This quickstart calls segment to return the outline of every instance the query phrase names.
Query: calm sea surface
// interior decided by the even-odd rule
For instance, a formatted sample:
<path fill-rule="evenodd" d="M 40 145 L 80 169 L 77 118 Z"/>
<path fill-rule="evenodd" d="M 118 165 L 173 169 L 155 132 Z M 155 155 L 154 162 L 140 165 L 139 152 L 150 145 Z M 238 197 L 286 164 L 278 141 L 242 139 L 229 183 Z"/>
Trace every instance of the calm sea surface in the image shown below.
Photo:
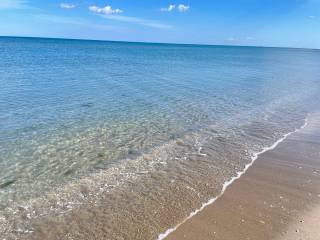
<path fill-rule="evenodd" d="M 65 240 L 67 235 L 80 239 L 90 239 L 87 232 L 94 232 L 96 238 L 115 239 L 155 239 L 159 233 L 176 224 L 210 198 L 216 196 L 221 190 L 222 184 L 244 168 L 251 160 L 253 154 L 269 146 L 285 134 L 301 126 L 307 115 L 320 109 L 320 51 L 300 49 L 183 45 L 20 38 L 0 38 L 0 235 L 15 239 L 26 237 L 33 239 L 49 238 L 45 233 Z"/>

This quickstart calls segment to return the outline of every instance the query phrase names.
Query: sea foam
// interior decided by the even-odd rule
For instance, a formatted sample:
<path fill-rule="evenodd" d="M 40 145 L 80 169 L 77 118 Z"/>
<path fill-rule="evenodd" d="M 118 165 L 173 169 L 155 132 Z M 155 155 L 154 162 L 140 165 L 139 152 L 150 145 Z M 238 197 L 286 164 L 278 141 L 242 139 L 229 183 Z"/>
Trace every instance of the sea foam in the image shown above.
<path fill-rule="evenodd" d="M 218 199 L 222 196 L 229 186 L 235 181 L 239 179 L 242 175 L 246 173 L 249 168 L 251 167 L 261 154 L 274 149 L 289 136 L 294 133 L 306 127 L 308 123 L 308 118 L 309 117 L 305 118 L 304 123 L 301 127 L 295 129 L 295 130 L 284 135 L 270 146 L 264 148 L 260 151 L 252 154 L 251 161 L 251 162 L 246 165 L 243 171 L 237 172 L 237 175 L 233 177 L 229 180 L 224 183 L 221 191 L 220 194 L 215 197 L 210 199 L 205 203 L 203 203 L 201 207 L 190 213 L 190 215 L 181 222 L 174 227 L 170 228 L 163 233 L 159 234 L 158 239 L 158 240 L 162 240 L 175 231 L 183 224 L 197 214 L 202 211 L 208 206 L 212 204 Z"/>

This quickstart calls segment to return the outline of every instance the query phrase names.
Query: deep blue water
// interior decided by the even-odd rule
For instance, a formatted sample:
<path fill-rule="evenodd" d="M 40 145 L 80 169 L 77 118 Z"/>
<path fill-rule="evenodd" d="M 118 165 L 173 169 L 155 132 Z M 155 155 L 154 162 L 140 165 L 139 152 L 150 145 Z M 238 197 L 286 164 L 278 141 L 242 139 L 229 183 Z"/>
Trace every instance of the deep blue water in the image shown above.
<path fill-rule="evenodd" d="M 193 148 L 204 149 L 206 143 L 219 156 L 235 150 L 234 157 L 241 151 L 249 152 L 257 150 L 298 125 L 308 113 L 316 110 L 319 105 L 320 83 L 320 50 L 274 48 L 211 46 L 157 44 L 27 38 L 2 38 L 0 41 L 0 202 L 2 207 L 21 201 L 28 201 L 56 188 L 62 188 L 69 182 L 76 182 L 97 172 L 106 171 L 112 166 L 124 164 L 148 153 L 161 162 L 175 166 L 174 157 L 185 154 Z M 247 159 L 226 158 L 223 163 L 233 169 L 241 168 L 241 162 Z M 176 141 L 183 142 L 164 157 L 160 147 Z M 211 156 L 207 163 L 215 166 L 217 158 Z M 224 147 L 214 139 L 225 138 Z M 146 168 L 149 173 L 163 168 Z M 135 169 L 126 170 L 126 174 L 135 174 Z M 187 172 L 191 166 L 184 164 L 183 169 Z"/>

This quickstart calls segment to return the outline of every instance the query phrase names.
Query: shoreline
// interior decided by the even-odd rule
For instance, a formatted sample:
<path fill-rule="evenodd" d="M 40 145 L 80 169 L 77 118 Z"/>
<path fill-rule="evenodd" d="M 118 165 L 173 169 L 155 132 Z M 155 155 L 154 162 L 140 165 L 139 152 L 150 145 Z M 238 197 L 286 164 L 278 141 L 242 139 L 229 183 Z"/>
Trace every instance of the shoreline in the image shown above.
<path fill-rule="evenodd" d="M 253 154 L 252 157 L 252 161 L 246 165 L 243 171 L 237 173 L 237 176 L 232 177 L 232 178 L 224 183 L 221 192 L 218 196 L 215 197 L 210 199 L 199 208 L 190 213 L 190 215 L 180 223 L 178 224 L 174 227 L 167 230 L 163 233 L 159 234 L 158 239 L 156 240 L 163 240 L 178 229 L 178 228 L 190 219 L 205 209 L 205 208 L 214 203 L 222 196 L 231 184 L 241 178 L 241 176 L 245 174 L 252 165 L 253 165 L 260 155 L 268 151 L 270 151 L 274 149 L 289 136 L 303 129 L 307 126 L 308 122 L 308 116 L 304 119 L 304 123 L 301 127 L 297 128 L 293 131 L 286 134 L 274 143 L 269 147 L 265 147 L 264 149 L 259 152 Z"/>
<path fill-rule="evenodd" d="M 74 234 L 79 230 L 69 230 L 69 228 L 64 228 L 61 224 L 65 221 L 74 221 L 72 227 L 76 228 L 80 225 L 86 227 L 90 225 L 98 225 L 93 223 L 83 222 L 79 223 L 88 212 L 102 219 L 95 221 L 99 223 L 103 222 L 107 225 L 109 222 L 105 215 L 101 215 L 100 212 L 105 210 L 110 205 L 107 198 L 109 196 L 103 192 L 101 196 L 106 200 L 104 205 L 98 203 L 90 204 L 89 199 L 87 204 L 83 204 L 84 208 L 71 208 L 78 203 L 74 201 L 70 201 L 69 195 L 65 198 L 67 205 L 59 203 L 58 207 L 61 205 L 66 206 L 61 213 L 57 211 L 60 209 L 50 208 L 50 211 L 53 211 L 53 216 L 48 213 L 40 218 L 34 217 L 34 209 L 38 209 L 36 205 L 31 207 L 23 207 L 23 210 L 19 209 L 18 210 L 23 212 L 24 216 L 28 216 L 28 225 L 20 227 L 16 229 L 11 228 L 14 233 L 16 232 L 25 235 L 26 239 L 44 239 L 42 238 L 54 239 L 55 235 L 59 235 L 60 237 L 64 237 L 71 233 Z M 189 202 L 193 202 L 189 208 L 182 211 L 174 206 L 175 213 L 165 210 L 161 213 L 163 217 L 162 222 L 159 223 L 166 228 L 175 223 L 174 218 L 178 218 L 182 219 L 189 214 L 189 210 L 200 206 L 205 199 L 200 200 L 199 195 L 195 197 L 188 199 Z M 224 191 L 233 182 L 242 176 L 244 172 L 239 170 L 243 168 L 237 168 L 238 172 L 234 170 L 233 174 L 234 178 L 230 173 L 229 177 L 224 179 L 226 181 L 221 181 L 219 186 L 210 194 L 208 196 L 220 196 L 222 187 Z M 258 155 L 271 149 L 274 148 L 289 135 L 292 133 L 285 134 L 280 139 L 276 141 L 269 147 L 265 147 L 259 152 L 248 155 L 247 162 L 249 164 L 242 164 L 245 171 L 253 164 L 249 159 L 255 160 Z M 149 227 L 141 229 L 135 225 L 130 223 L 128 228 L 133 227 L 128 230 L 128 236 L 136 232 L 140 233 L 150 231 Z M 204 156 L 207 156 L 208 148 L 204 148 L 206 153 L 202 153 L 202 145 L 195 147 L 196 156 L 200 156 L 197 160 Z M 79 189 L 80 193 L 86 195 L 87 198 L 90 199 L 92 190 L 84 187 Z M 159 233 L 163 228 L 160 227 L 152 233 L 148 235 L 148 239 L 157 239 Z M 96 184 L 97 182 L 92 181 L 92 185 L 90 181 L 90 186 L 99 187 L 99 184 Z M 118 239 L 118 236 L 124 232 L 122 229 L 118 234 L 114 235 L 114 239 Z M 171 220 L 171 224 L 164 225 L 169 221 L 170 216 L 175 217 Z M 156 211 L 157 209 L 149 207 L 151 208 L 148 212 Z M 216 178 L 216 174 L 211 174 L 211 178 Z M 132 189 L 128 189 L 124 192 L 132 192 Z M 300 119 L 300 124 L 307 119 Z M 113 226 L 121 226 L 122 223 L 118 224 L 114 224 Z M 98 234 L 105 234 L 100 232 L 100 229 L 97 229 Z M 48 205 L 41 206 L 44 210 Z M 184 215 L 180 218 L 179 214 L 184 213 Z M 142 239 L 140 235 L 135 239 Z M 78 189 L 70 188 L 74 191 L 72 193 Z M 179 190 L 176 187 L 173 191 Z M 187 185 L 186 190 L 190 190 Z M 104 171 L 101 175 L 105 176 Z M 166 204 L 170 204 L 168 200 Z M 74 187 L 81 186 L 80 184 Z M 306 122 L 302 125 L 305 126 Z M 136 209 L 132 210 L 136 212 Z M 122 210 L 116 210 L 119 212 Z M 186 195 L 180 194 L 182 196 Z M 159 192 L 157 192 L 158 196 Z"/>
<path fill-rule="evenodd" d="M 215 226 L 216 220 L 210 223 L 204 220 L 214 219 L 216 215 L 221 216 L 223 210 L 233 209 L 232 215 L 227 214 L 231 219 L 238 218 L 234 215 L 240 215 L 237 208 L 238 203 L 237 199 L 245 198 L 252 206 L 257 201 L 261 201 L 264 196 L 257 196 L 253 199 L 246 198 L 246 191 L 250 195 L 250 190 L 243 185 L 248 184 L 247 178 L 251 178 L 253 182 L 253 189 L 259 190 L 257 187 L 261 181 L 259 178 L 271 177 L 273 173 L 268 173 L 267 168 L 272 168 L 277 167 L 278 162 L 282 162 L 286 161 L 287 166 L 283 170 L 284 175 L 283 180 L 278 187 L 282 187 L 281 184 L 287 184 L 286 181 L 291 177 L 290 173 L 291 163 L 287 158 L 294 155 L 288 151 L 280 154 L 287 154 L 287 156 L 277 159 L 273 159 L 267 156 L 279 154 L 282 150 L 284 145 L 290 145 L 286 148 L 293 150 L 295 144 L 299 146 L 299 143 L 307 142 L 305 146 L 304 151 L 313 144 L 307 143 L 315 137 L 318 148 L 320 145 L 320 140 L 318 140 L 320 133 L 319 118 L 311 118 L 310 125 L 307 117 L 305 124 L 301 127 L 292 132 L 285 135 L 270 147 L 263 150 L 252 157 L 253 160 L 238 177 L 234 177 L 223 190 L 220 195 L 210 200 L 199 209 L 194 212 L 185 220 L 173 228 L 169 229 L 164 233 L 159 235 L 158 240 L 167 239 L 173 239 L 177 240 L 182 239 L 209 239 L 202 236 L 213 236 L 217 233 L 211 229 L 225 231 L 221 228 L 228 228 L 236 236 L 239 229 L 236 230 L 229 226 L 229 219 L 224 220 L 225 227 L 221 227 L 222 223 Z M 315 199 L 319 200 L 320 195 L 320 190 L 315 187 L 315 191 L 319 191 Z M 320 163 L 312 163 L 316 169 L 320 169 Z M 213 239 L 229 239 L 222 233 L 221 237 Z M 272 177 L 264 184 L 268 185 L 272 184 Z M 292 228 L 291 223 L 285 222 L 288 229 Z M 319 176 L 315 176 L 313 180 L 320 182 Z M 300 156 L 300 163 L 307 160 Z M 318 210 L 320 205 L 320 200 L 316 205 Z M 302 199 L 294 199 L 290 201 L 299 201 Z M 269 163 L 264 159 L 270 158 Z M 260 211 L 257 207 L 253 211 Z M 260 167 L 263 171 L 258 173 Z M 245 192 L 239 191 L 244 188 Z M 230 203 L 229 199 L 235 200 Z M 286 189 L 286 191 L 291 191 L 291 189 Z M 280 195 L 280 200 L 284 197 Z M 247 216 L 253 220 L 252 216 Z M 250 237 L 256 237 L 254 234 Z M 249 237 L 243 239 L 252 239 Z M 284 238 L 284 240 L 293 238 L 290 238 Z M 256 228 L 251 226 L 249 228 Z M 196 228 L 203 228 L 200 230 Z M 266 166 L 261 167 L 263 164 Z M 275 223 L 276 221 L 270 220 Z M 276 161 L 274 164 L 272 161 Z M 298 190 L 303 191 L 303 189 Z"/>

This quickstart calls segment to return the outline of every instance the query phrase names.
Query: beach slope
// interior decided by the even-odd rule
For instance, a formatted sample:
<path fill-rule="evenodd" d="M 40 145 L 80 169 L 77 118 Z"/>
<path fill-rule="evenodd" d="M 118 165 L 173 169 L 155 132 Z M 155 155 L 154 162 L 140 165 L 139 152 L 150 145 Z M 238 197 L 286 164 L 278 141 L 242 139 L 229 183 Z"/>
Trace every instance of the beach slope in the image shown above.
<path fill-rule="evenodd" d="M 297 239 L 310 240 L 319 240 L 320 234 L 320 122 L 319 115 L 308 118 L 308 124 L 305 128 L 298 131 L 289 136 L 274 149 L 261 154 L 251 168 L 238 180 L 234 182 L 218 200 L 180 226 L 165 239 L 171 240 L 190 239 L 241 240 L 255 239 L 264 240 L 276 239 L 281 240 L 293 240 Z"/>

